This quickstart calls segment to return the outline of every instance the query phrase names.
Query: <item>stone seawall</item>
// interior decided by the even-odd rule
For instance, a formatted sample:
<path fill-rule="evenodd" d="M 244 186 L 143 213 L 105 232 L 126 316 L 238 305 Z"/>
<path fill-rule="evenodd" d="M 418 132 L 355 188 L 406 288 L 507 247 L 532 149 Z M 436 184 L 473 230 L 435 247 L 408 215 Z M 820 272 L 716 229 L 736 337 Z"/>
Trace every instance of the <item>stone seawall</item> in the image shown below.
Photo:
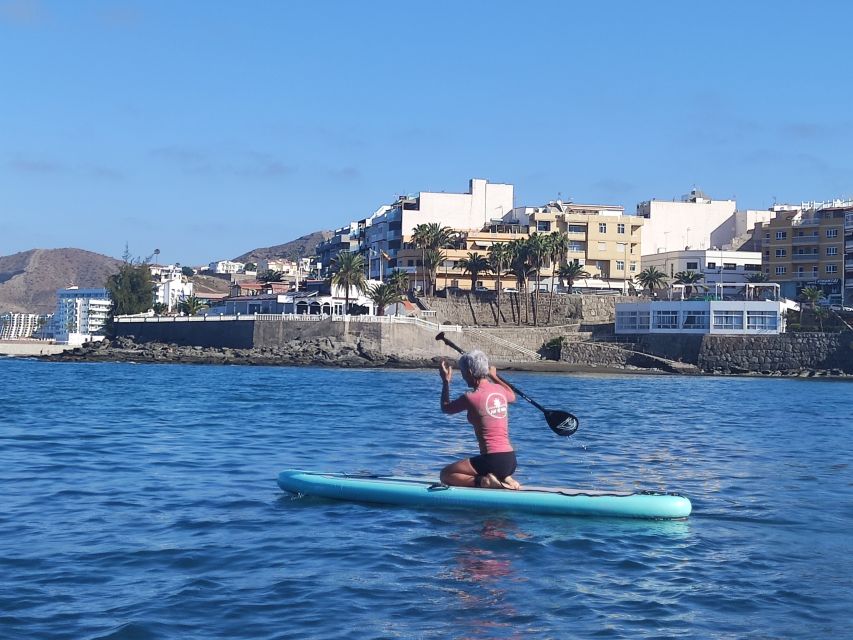
<path fill-rule="evenodd" d="M 698 366 L 706 372 L 736 373 L 741 372 L 797 372 L 809 370 L 836 370 L 853 374 L 853 331 L 839 334 L 821 333 L 791 333 L 769 336 L 704 336 L 698 358 Z"/>
<path fill-rule="evenodd" d="M 550 294 L 542 293 L 539 298 L 540 302 L 540 310 L 538 316 L 538 324 L 555 326 L 575 322 L 589 324 L 612 323 L 615 318 L 615 303 L 622 301 L 637 301 L 636 297 L 555 294 L 551 311 L 551 319 L 548 323 L 548 309 Z M 475 293 L 471 294 L 450 294 L 445 298 L 437 297 L 421 298 L 421 302 L 429 309 L 435 311 L 439 322 L 469 326 L 495 326 L 498 315 L 498 308 L 494 293 Z M 500 316 L 500 326 L 509 326 L 521 324 L 527 326 L 533 326 L 533 294 L 527 295 L 528 303 L 525 307 L 525 295 L 509 293 L 501 295 Z"/>

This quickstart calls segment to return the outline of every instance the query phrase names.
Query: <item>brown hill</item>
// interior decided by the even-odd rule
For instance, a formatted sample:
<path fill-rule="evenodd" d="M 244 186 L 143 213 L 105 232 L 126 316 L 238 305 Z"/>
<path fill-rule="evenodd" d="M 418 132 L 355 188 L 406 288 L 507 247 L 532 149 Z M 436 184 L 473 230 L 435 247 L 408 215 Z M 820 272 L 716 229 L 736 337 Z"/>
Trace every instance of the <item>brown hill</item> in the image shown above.
<path fill-rule="evenodd" d="M 328 239 L 333 234 L 329 231 L 316 231 L 289 242 L 265 248 L 254 249 L 233 259 L 237 262 L 256 262 L 261 259 L 272 259 L 281 258 L 294 259 L 306 256 L 313 255 L 317 245 L 323 240 Z"/>
<path fill-rule="evenodd" d="M 107 256 L 79 249 L 65 248 L 51 250 L 37 249 L 0 257 L 0 312 L 49 313 L 55 311 L 57 290 L 73 284 L 82 287 L 104 287 L 109 276 L 117 272 L 121 261 Z"/>

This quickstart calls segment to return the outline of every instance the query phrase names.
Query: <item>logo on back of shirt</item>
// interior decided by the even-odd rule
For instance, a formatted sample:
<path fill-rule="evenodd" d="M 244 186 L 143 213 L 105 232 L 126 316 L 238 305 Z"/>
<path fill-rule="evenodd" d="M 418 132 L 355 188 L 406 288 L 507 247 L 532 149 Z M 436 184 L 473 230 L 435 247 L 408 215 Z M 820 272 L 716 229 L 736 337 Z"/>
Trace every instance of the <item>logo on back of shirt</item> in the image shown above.
<path fill-rule="evenodd" d="M 492 393 L 488 395 L 486 402 L 486 410 L 489 416 L 495 418 L 505 418 L 507 415 L 507 404 L 506 399 L 503 395 L 496 393 Z"/>

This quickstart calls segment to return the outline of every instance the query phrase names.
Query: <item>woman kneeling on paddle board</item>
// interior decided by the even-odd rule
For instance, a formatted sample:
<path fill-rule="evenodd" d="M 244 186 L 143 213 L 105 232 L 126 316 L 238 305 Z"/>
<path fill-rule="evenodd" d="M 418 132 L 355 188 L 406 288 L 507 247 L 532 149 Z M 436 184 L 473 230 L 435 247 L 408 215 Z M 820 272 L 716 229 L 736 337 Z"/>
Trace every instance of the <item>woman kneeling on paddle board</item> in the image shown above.
<path fill-rule="evenodd" d="M 521 485 L 510 476 L 516 470 L 516 456 L 509 439 L 508 428 L 508 404 L 516 401 L 515 392 L 498 376 L 494 367 L 490 367 L 486 355 L 478 349 L 462 354 L 458 363 L 463 378 L 472 389 L 455 400 L 450 401 L 450 384 L 453 369 L 443 360 L 440 365 L 440 374 L 443 382 L 441 398 L 441 408 L 444 413 L 451 414 L 467 411 L 467 419 L 473 425 L 479 446 L 480 455 L 452 463 L 441 470 L 440 479 L 444 484 L 455 486 L 491 488 L 519 489 Z"/>

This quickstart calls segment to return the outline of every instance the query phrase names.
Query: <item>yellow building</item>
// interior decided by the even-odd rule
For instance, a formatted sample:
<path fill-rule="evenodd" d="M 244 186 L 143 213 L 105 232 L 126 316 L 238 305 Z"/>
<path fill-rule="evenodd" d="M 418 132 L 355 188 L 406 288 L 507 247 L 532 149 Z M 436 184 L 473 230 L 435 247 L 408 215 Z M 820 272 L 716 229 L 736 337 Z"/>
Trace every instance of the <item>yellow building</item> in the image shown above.
<path fill-rule="evenodd" d="M 452 247 L 442 249 L 447 259 L 439 266 L 436 276 L 436 288 L 471 289 L 471 277 L 459 264 L 470 253 L 478 253 L 486 258 L 492 245 L 528 238 L 533 234 L 566 233 L 568 241 L 567 261 L 581 264 L 591 277 L 575 283 L 575 287 L 595 289 L 608 288 L 624 290 L 639 271 L 641 248 L 641 229 L 644 219 L 634 216 L 625 216 L 621 207 L 606 205 L 586 205 L 557 202 L 540 207 L 516 208 L 502 220 L 492 222 L 479 230 L 457 230 L 458 242 Z M 390 267 L 408 272 L 411 287 L 422 289 L 426 278 L 422 265 L 423 255 L 411 242 L 408 236 Z M 540 289 L 547 290 L 560 286 L 559 279 L 551 283 L 552 265 L 546 258 L 540 270 Z M 479 274 L 475 284 L 476 289 L 495 291 L 497 284 L 496 275 L 490 271 Z M 512 274 L 501 276 L 501 289 L 515 289 L 517 285 Z M 531 289 L 535 286 L 532 277 L 528 285 Z"/>
<path fill-rule="evenodd" d="M 845 209 L 836 207 L 826 206 L 822 203 L 811 203 L 794 210 L 780 211 L 774 219 L 762 225 L 755 238 L 760 242 L 764 272 L 770 281 L 779 283 L 783 297 L 796 299 L 803 288 L 814 287 L 822 289 L 828 300 L 840 302 L 843 289 L 844 265 L 844 239 Z"/>

